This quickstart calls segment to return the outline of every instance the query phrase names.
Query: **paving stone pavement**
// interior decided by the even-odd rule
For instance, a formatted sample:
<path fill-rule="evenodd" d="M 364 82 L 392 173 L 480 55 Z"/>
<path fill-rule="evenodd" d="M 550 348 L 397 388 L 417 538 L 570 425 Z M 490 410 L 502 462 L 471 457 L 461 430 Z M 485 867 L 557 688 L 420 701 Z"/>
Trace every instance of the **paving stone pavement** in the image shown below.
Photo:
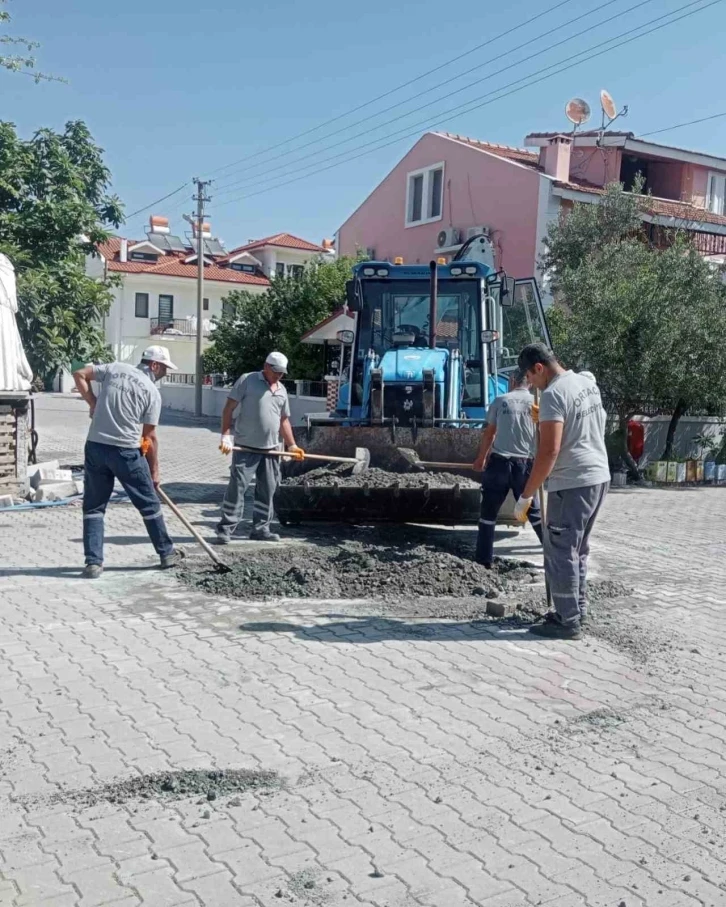
<path fill-rule="evenodd" d="M 107 573 L 95 584 L 77 578 L 82 558 L 80 509 L 70 506 L 0 516 L 0 906 L 31 907 L 182 905 L 261 907 L 290 903 L 305 907 L 525 907 L 690 907 L 726 904 L 726 765 L 726 679 L 722 626 L 726 605 L 726 489 L 613 491 L 593 539 L 596 572 L 634 587 L 614 613 L 622 635 L 597 632 L 580 643 L 534 641 L 521 632 L 485 622 L 398 620 L 311 601 L 230 602 L 201 597 L 157 570 L 139 518 L 129 504 L 112 505 L 107 518 Z M 285 779 L 282 788 L 201 803 L 182 799 L 79 804 L 67 795 L 126 775 L 212 766 L 275 770 Z M 178 417 L 160 429 L 163 479 L 196 525 L 210 530 L 226 474 L 209 427 Z M 37 400 L 41 454 L 80 463 L 87 418 L 80 400 L 48 395 Z M 507 550 L 530 550 L 526 535 Z"/>

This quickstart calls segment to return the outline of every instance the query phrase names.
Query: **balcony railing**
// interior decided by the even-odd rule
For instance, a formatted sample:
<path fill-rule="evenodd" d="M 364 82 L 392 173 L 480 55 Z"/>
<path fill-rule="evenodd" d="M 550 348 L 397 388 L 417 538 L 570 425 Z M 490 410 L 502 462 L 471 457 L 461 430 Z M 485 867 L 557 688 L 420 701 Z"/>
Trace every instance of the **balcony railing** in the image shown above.
<path fill-rule="evenodd" d="M 159 335 L 163 335 L 167 337 L 178 337 L 192 339 L 196 337 L 196 318 L 191 318 L 184 319 L 170 319 L 150 318 L 150 334 L 154 336 Z M 206 319 L 203 322 L 203 336 L 207 337 L 210 336 L 212 326 L 210 320 Z"/>

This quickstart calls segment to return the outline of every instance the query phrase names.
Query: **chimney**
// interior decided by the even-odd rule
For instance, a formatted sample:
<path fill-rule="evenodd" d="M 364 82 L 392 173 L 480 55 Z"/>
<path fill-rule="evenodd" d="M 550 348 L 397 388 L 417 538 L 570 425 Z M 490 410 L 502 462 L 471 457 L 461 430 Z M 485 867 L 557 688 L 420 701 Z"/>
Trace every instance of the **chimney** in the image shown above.
<path fill-rule="evenodd" d="M 545 173 L 559 181 L 564 182 L 569 182 L 571 150 L 572 141 L 570 136 L 562 135 L 555 135 L 549 141 L 548 145 L 542 148 L 540 152 L 540 164 L 543 168 Z"/>
<path fill-rule="evenodd" d="M 120 243 L 119 258 L 119 262 L 127 262 L 128 258 L 128 239 L 122 238 Z"/>

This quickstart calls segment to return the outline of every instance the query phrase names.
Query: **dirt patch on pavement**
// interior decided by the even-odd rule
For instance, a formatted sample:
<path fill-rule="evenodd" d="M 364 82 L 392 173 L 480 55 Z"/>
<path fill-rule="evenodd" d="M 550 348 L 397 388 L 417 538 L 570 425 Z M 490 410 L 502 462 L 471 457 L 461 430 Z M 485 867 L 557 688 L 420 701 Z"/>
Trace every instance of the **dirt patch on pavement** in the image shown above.
<path fill-rule="evenodd" d="M 336 485 L 342 487 L 358 487 L 383 488 L 397 486 L 401 488 L 422 488 L 426 486 L 433 488 L 453 487 L 458 484 L 463 488 L 478 488 L 480 483 L 476 479 L 445 472 L 427 472 L 415 470 L 410 472 L 392 472 L 377 468 L 370 468 L 357 475 L 351 475 L 351 467 L 343 464 L 334 468 L 322 467 L 284 480 L 283 485 L 300 485 L 307 484 L 314 487 L 331 487 Z"/>
<path fill-rule="evenodd" d="M 249 792 L 262 792 L 280 789 L 283 785 L 282 779 L 276 772 L 241 769 L 211 769 L 207 770 L 183 770 L 142 775 L 119 779 L 97 787 L 80 790 L 73 790 L 54 795 L 53 800 L 81 807 L 90 807 L 102 802 L 121 804 L 131 801 L 176 800 L 187 798 L 200 798 L 209 802 L 222 798 Z"/>

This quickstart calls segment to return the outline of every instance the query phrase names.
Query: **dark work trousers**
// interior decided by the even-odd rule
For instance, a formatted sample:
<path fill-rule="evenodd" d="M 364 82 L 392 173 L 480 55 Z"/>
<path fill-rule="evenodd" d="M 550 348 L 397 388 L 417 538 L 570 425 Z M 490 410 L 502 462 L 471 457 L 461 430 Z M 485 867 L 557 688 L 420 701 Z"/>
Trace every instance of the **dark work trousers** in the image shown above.
<path fill-rule="evenodd" d="M 511 489 L 516 501 L 521 495 L 531 472 L 533 460 L 521 458 L 509 458 L 491 453 L 482 477 L 482 490 L 481 517 L 479 521 L 476 556 L 476 562 L 489 566 L 493 560 L 494 535 L 498 513 L 508 494 Z M 542 542 L 541 514 L 538 495 L 536 495 L 528 512 L 528 518 L 538 538 Z"/>
<path fill-rule="evenodd" d="M 274 514 L 273 505 L 274 495 L 280 480 L 280 471 L 279 458 L 275 456 L 266 456 L 261 453 L 252 452 L 234 451 L 232 461 L 230 479 L 222 506 L 222 514 L 216 530 L 218 535 L 224 535 L 231 537 L 243 517 L 245 493 L 252 480 L 256 475 L 255 497 L 253 511 L 253 529 L 263 531 L 268 530 Z"/>
<path fill-rule="evenodd" d="M 139 448 L 125 448 L 89 441 L 85 445 L 83 516 L 83 535 L 85 564 L 103 565 L 104 529 L 104 517 L 107 505 L 113 491 L 114 479 L 118 479 L 133 504 L 142 515 L 149 537 L 158 555 L 162 558 L 174 552 L 174 545 L 167 531 L 161 509 L 161 505 L 153 484 L 148 462 Z"/>
<path fill-rule="evenodd" d="M 565 625 L 587 617 L 586 590 L 587 568 L 590 534 L 609 487 L 609 482 L 594 485 L 547 493 L 547 532 L 544 545 L 545 570 L 555 609 L 560 620 Z"/>

